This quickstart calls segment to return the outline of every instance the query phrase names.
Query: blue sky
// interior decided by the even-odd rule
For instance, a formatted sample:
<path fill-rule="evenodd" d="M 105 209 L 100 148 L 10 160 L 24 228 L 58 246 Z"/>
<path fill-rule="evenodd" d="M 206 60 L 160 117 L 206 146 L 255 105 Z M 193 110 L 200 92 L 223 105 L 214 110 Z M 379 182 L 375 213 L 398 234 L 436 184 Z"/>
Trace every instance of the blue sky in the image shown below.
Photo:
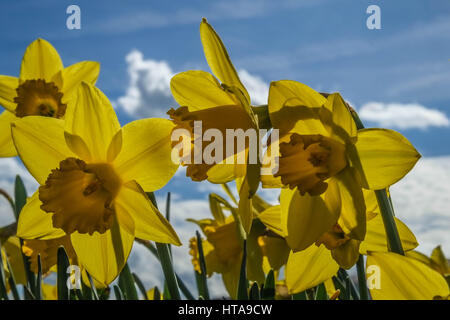
<path fill-rule="evenodd" d="M 66 66 L 82 60 L 92 60 L 101 62 L 101 73 L 97 84 L 113 102 L 122 124 L 142 116 L 163 115 L 164 111 L 176 106 L 168 90 L 168 79 L 175 73 L 192 69 L 209 70 L 203 55 L 199 34 L 199 24 L 202 17 L 206 17 L 222 38 L 237 69 L 246 74 L 249 82 L 253 80 L 256 102 L 264 100 L 264 90 L 271 81 L 285 79 L 297 80 L 323 92 L 338 91 L 364 115 L 367 126 L 384 126 L 398 130 L 410 140 L 424 157 L 416 172 L 398 187 L 398 213 L 414 226 L 413 231 L 423 236 L 425 252 L 439 243 L 446 242 L 449 254 L 448 232 L 450 214 L 447 210 L 450 190 L 450 121 L 450 2 L 446 0 L 386 1 L 323 0 L 295 1 L 143 1 L 24 1 L 0 1 L 0 74 L 18 75 L 22 56 L 27 45 L 38 37 L 44 38 L 52 43 L 60 54 Z M 206 193 L 216 188 L 190 182 L 180 174 L 158 194 L 162 198 L 168 190 L 174 192 L 182 220 L 191 214 L 199 218 L 207 216 Z M 81 30 L 67 30 L 66 25 L 66 7 L 75 3 L 81 7 Z M 381 9 L 381 30 L 369 30 L 366 26 L 366 7 L 376 3 Z M 264 192 L 273 201 L 277 194 Z M 8 178 L 0 174 L 0 186 Z M 133 96 L 129 88 L 138 90 L 138 96 Z M 442 233 L 432 231 L 440 225 Z M 136 106 L 130 108 L 130 99 Z"/>

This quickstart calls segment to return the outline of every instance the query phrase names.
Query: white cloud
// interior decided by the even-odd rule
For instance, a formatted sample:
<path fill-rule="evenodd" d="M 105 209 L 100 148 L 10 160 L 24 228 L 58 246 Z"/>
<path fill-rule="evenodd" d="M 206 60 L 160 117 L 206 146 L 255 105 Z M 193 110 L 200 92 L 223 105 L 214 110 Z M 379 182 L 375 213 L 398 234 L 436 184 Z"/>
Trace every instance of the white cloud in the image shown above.
<path fill-rule="evenodd" d="M 425 129 L 429 127 L 446 127 L 450 126 L 450 121 L 444 112 L 434 109 L 428 108 L 419 104 L 382 103 L 378 102 L 370 102 L 365 104 L 359 109 L 358 113 L 361 119 L 364 120 L 374 122 L 383 127 L 406 129 L 411 129 L 416 128 L 421 129 Z"/>
<path fill-rule="evenodd" d="M 392 197 L 397 216 L 410 227 L 416 236 L 420 244 L 418 249 L 424 253 L 429 254 L 433 248 L 441 243 L 446 256 L 450 258 L 450 209 L 449 205 L 450 201 L 450 156 L 443 157 L 427 158 L 422 158 L 408 175 L 398 183 L 391 187 Z"/>
<path fill-rule="evenodd" d="M 241 80 L 243 84 L 246 88 L 251 98 L 252 105 L 258 105 L 267 104 L 268 98 L 269 89 L 269 85 L 265 82 L 258 76 L 251 75 L 250 73 L 243 69 L 238 72 Z"/>
<path fill-rule="evenodd" d="M 143 53 L 137 50 L 133 50 L 126 56 L 127 68 L 129 79 L 128 87 L 124 95 L 120 97 L 115 101 L 115 105 L 121 108 L 134 117 L 167 117 L 166 113 L 171 107 L 175 107 L 176 103 L 172 97 L 170 89 L 170 80 L 175 73 L 167 62 L 144 58 Z M 251 97 L 253 105 L 267 104 L 269 86 L 259 77 L 251 74 L 247 71 L 242 69 L 239 74 Z"/>
<path fill-rule="evenodd" d="M 128 67 L 129 84 L 124 96 L 118 98 L 116 104 L 121 107 L 131 115 L 143 117 L 164 117 L 168 109 L 175 104 L 170 91 L 170 80 L 174 73 L 166 61 L 158 61 L 150 59 L 144 59 L 143 54 L 137 50 L 133 50 L 126 56 L 126 60 Z"/>

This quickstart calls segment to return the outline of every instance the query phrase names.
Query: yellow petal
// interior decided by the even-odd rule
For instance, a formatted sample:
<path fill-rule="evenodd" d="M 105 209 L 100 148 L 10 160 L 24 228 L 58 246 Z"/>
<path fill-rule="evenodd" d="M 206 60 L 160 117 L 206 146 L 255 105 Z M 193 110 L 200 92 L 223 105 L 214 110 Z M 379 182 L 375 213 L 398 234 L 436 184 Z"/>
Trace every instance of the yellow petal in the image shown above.
<path fill-rule="evenodd" d="M 437 296 L 446 297 L 450 294 L 449 288 L 443 276 L 419 261 L 391 252 L 385 253 L 375 252 L 369 254 L 367 260 L 367 267 L 366 274 L 371 295 L 374 300 L 430 300 Z"/>
<path fill-rule="evenodd" d="M 7 242 L 2 242 L 2 249 L 4 249 L 7 255 L 9 263 L 11 267 L 15 282 L 18 284 L 27 285 L 27 277 L 25 269 L 20 240 L 17 236 L 11 236 L 5 241 Z"/>
<path fill-rule="evenodd" d="M 450 272 L 450 268 L 449 263 L 444 254 L 440 245 L 435 248 L 434 248 L 430 257 L 431 259 L 432 267 L 436 270 L 442 274 L 449 274 Z"/>
<path fill-rule="evenodd" d="M 113 228 L 102 234 L 96 232 L 92 235 L 75 232 L 71 234 L 71 241 L 80 263 L 96 280 L 105 285 L 110 284 L 118 275 L 124 266 L 131 251 L 134 239 L 134 235 L 132 235 L 127 232 L 117 224 L 114 224 Z"/>
<path fill-rule="evenodd" d="M 20 73 L 20 81 L 35 79 L 43 79 L 49 82 L 53 81 L 53 76 L 63 69 L 63 65 L 59 55 L 55 48 L 47 41 L 39 38 L 29 45 L 26 50 L 22 61 Z"/>
<path fill-rule="evenodd" d="M 170 224 L 162 215 L 154 205 L 151 202 L 136 182 L 132 181 L 122 187 L 119 194 L 115 200 L 115 208 L 118 213 L 118 215 L 126 213 L 130 215 L 133 218 L 135 227 L 135 235 L 139 238 L 164 243 L 170 243 L 176 245 L 182 245 L 176 233 Z"/>
<path fill-rule="evenodd" d="M 345 269 L 349 269 L 356 264 L 359 257 L 359 251 L 360 241 L 358 240 L 351 239 L 344 244 L 336 248 L 331 250 L 331 254 L 333 258 L 341 267 Z"/>
<path fill-rule="evenodd" d="M 136 180 L 142 187 L 145 191 L 149 192 L 157 190 L 163 187 L 174 175 L 178 167 L 178 163 L 173 162 L 171 156 L 171 142 L 170 138 L 171 132 L 174 126 L 172 122 L 167 119 L 143 119 L 134 121 L 126 125 L 122 129 L 122 147 L 121 151 L 115 160 L 114 164 L 118 173 L 125 182 L 132 180 Z"/>
<path fill-rule="evenodd" d="M 284 233 L 287 234 L 286 239 L 290 247 L 295 251 L 300 251 L 305 249 L 315 242 L 337 222 L 340 208 L 329 208 L 328 197 L 332 198 L 337 192 L 329 186 L 327 190 L 322 196 L 310 196 L 307 192 L 303 197 L 297 190 L 283 189 L 280 196 L 281 210 L 281 221 Z"/>
<path fill-rule="evenodd" d="M 38 239 L 43 240 L 59 238 L 65 236 L 65 232 L 61 229 L 53 227 L 52 214 L 43 211 L 40 207 L 42 203 L 39 199 L 38 191 L 36 191 L 31 198 L 28 198 L 26 204 L 23 208 L 19 216 L 17 231 L 17 236 L 24 239 Z"/>
<path fill-rule="evenodd" d="M 62 92 L 64 93 L 64 99 L 71 95 L 79 84 L 83 81 L 93 85 L 96 83 L 100 70 L 100 65 L 98 62 L 90 61 L 82 61 L 65 68 L 62 70 L 63 84 Z"/>
<path fill-rule="evenodd" d="M 388 252 L 387 241 L 387 237 L 382 218 L 381 214 L 377 214 L 373 219 L 367 221 L 367 231 L 366 236 L 360 247 L 360 254 L 367 254 L 368 251 L 379 252 Z M 402 221 L 395 217 L 395 222 L 404 251 L 408 251 L 412 250 L 418 246 L 418 243 L 414 235 L 411 231 Z"/>
<path fill-rule="evenodd" d="M 344 142 L 351 138 L 355 138 L 357 134 L 357 130 L 355 122 L 350 112 L 343 99 L 339 93 L 335 93 L 328 95 L 325 105 L 331 112 L 331 116 L 332 126 L 331 130 L 332 137 L 338 138 Z"/>
<path fill-rule="evenodd" d="M 14 101 L 14 99 L 17 95 L 16 89 L 18 88 L 19 84 L 19 79 L 15 77 L 0 75 L 0 105 L 13 113 L 17 105 Z"/>
<path fill-rule="evenodd" d="M 234 105 L 236 103 L 226 91 L 222 89 L 216 78 L 209 73 L 203 71 L 191 70 L 192 71 L 183 72 L 176 75 L 171 79 L 171 90 L 174 98 L 180 106 L 187 106 L 190 112 L 192 111 L 226 105 Z"/>
<path fill-rule="evenodd" d="M 281 223 L 281 207 L 280 205 L 276 205 L 269 208 L 265 210 L 258 215 L 258 219 L 272 231 L 281 236 L 283 237 L 287 236 L 284 233 L 284 229 Z"/>
<path fill-rule="evenodd" d="M 205 19 L 203 19 L 200 25 L 200 35 L 203 46 L 205 56 L 209 66 L 216 77 L 222 82 L 229 86 L 236 86 L 245 96 L 248 103 L 250 103 L 250 98 L 247 91 L 241 82 L 223 43 L 218 35 Z"/>
<path fill-rule="evenodd" d="M 364 240 L 366 229 L 366 210 L 363 193 L 354 175 L 354 168 L 348 167 L 343 170 L 333 178 L 337 181 L 339 189 L 342 207 L 338 222 L 339 225 L 342 229 L 351 239 Z"/>
<path fill-rule="evenodd" d="M 268 106 L 271 122 L 274 128 L 280 129 L 280 136 L 289 132 L 295 132 L 299 134 L 320 134 L 328 137 L 329 133 L 320 119 L 320 114 L 321 108 L 327 100 L 319 93 L 304 84 L 294 81 L 286 80 L 271 82 L 268 102 Z"/>
<path fill-rule="evenodd" d="M 362 168 L 360 171 L 362 187 L 374 190 L 383 189 L 395 183 L 405 176 L 410 171 L 421 156 L 406 138 L 399 133 L 392 130 L 384 129 L 364 129 L 358 131 L 358 139 L 356 143 L 356 147 L 360 160 Z"/>
<path fill-rule="evenodd" d="M 295 253 L 291 251 L 286 267 L 286 283 L 291 294 L 301 292 L 307 289 L 312 288 L 321 283 L 329 279 L 337 273 L 339 266 L 333 259 L 329 250 L 323 245 L 317 246 L 313 244 L 306 249 Z"/>
<path fill-rule="evenodd" d="M 107 160 L 107 151 L 111 141 L 116 133 L 120 130 L 120 125 L 114 110 L 108 99 L 100 90 L 83 81 L 77 90 L 76 98 L 71 100 L 70 105 L 67 109 L 66 115 L 65 130 L 72 134 L 77 135 L 83 139 L 89 150 L 93 160 L 99 162 Z"/>
<path fill-rule="evenodd" d="M 17 155 L 17 153 L 13 141 L 11 134 L 11 123 L 17 119 L 13 113 L 6 110 L 1 113 L 0 118 L 0 157 L 12 157 Z"/>
<path fill-rule="evenodd" d="M 52 169 L 56 169 L 61 161 L 74 155 L 67 146 L 64 135 L 64 121 L 59 119 L 47 117 L 33 116 L 28 116 L 15 121 L 12 125 L 12 136 L 18 153 L 28 170 L 41 185 L 44 184 Z"/>

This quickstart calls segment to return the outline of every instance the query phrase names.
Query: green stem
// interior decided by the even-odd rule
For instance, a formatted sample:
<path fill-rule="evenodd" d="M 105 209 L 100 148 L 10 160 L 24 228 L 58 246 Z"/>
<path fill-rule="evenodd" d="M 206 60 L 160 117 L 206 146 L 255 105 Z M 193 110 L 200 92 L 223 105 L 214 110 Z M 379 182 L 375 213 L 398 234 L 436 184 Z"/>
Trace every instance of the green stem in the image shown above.
<path fill-rule="evenodd" d="M 158 253 L 167 285 L 171 298 L 175 300 L 181 300 L 177 279 L 175 275 L 172 263 L 171 258 L 170 252 L 167 244 L 160 243 L 156 242 L 156 246 Z"/>
<path fill-rule="evenodd" d="M 386 191 L 387 190 L 375 190 L 375 192 L 380 210 L 382 217 L 385 229 L 387 236 L 388 247 L 389 251 L 399 254 L 404 255 L 404 253 L 398 231 L 395 221 L 394 217 L 395 215 Z M 351 113 L 358 129 L 364 129 L 364 125 L 355 111 L 351 109 Z"/>
<path fill-rule="evenodd" d="M 363 300 L 369 300 L 368 288 L 367 285 L 365 272 L 363 255 L 359 255 L 359 258 L 357 262 L 357 267 L 358 283 L 360 295 L 360 299 Z"/>

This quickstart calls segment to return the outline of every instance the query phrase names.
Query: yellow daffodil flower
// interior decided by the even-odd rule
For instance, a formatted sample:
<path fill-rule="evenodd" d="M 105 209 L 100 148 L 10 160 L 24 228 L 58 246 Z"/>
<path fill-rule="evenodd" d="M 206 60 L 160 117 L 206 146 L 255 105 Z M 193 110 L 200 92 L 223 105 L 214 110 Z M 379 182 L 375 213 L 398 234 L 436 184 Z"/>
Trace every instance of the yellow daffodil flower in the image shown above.
<path fill-rule="evenodd" d="M 279 168 L 273 177 L 262 176 L 263 187 L 286 186 L 281 193 L 282 224 L 286 239 L 293 251 L 300 251 L 307 248 L 313 243 L 324 243 L 327 248 L 332 249 L 334 257 L 342 267 L 349 268 L 357 261 L 359 244 L 364 239 L 366 231 L 366 210 L 362 188 L 371 189 L 383 189 L 399 180 L 414 166 L 420 155 L 408 141 L 397 132 L 383 129 L 368 129 L 358 130 L 345 102 L 337 92 L 326 97 L 303 84 L 293 81 L 278 81 L 271 84 L 268 106 L 272 125 L 280 130 L 279 159 Z"/>
<path fill-rule="evenodd" d="M 259 182 L 260 169 L 259 158 L 255 164 L 248 164 L 249 138 L 240 146 L 236 142 L 231 153 L 227 150 L 225 141 L 211 143 L 194 134 L 194 121 L 201 121 L 203 132 L 210 129 L 219 130 L 225 140 L 227 130 L 240 130 L 244 133 L 249 129 L 254 129 L 257 135 L 257 142 L 252 142 L 259 146 L 259 139 L 258 122 L 251 108 L 250 96 L 239 78 L 222 41 L 210 24 L 204 18 L 200 25 L 200 34 L 206 59 L 212 71 L 221 83 L 211 74 L 203 71 L 188 71 L 177 74 L 171 80 L 171 90 L 174 98 L 181 107 L 175 110 L 171 109 L 168 113 L 176 125 L 175 129 L 186 129 L 190 134 L 190 151 L 186 154 L 180 154 L 182 165 L 187 167 L 186 173 L 193 181 L 200 181 L 207 180 L 213 183 L 225 183 L 240 177 L 243 180 L 239 191 L 240 197 L 239 212 L 244 229 L 249 233 L 252 222 L 251 198 L 256 192 Z M 218 163 L 207 163 L 203 157 L 206 147 L 219 143 L 218 147 L 224 159 L 219 159 Z M 201 141 L 200 150 L 196 150 L 194 145 Z M 201 161 L 194 160 L 200 155 Z M 184 135 L 179 140 L 186 139 Z M 174 146 L 179 142 L 174 142 Z"/>
<path fill-rule="evenodd" d="M 150 192 L 165 186 L 179 166 L 171 161 L 170 133 L 174 125 L 169 120 L 161 119 L 145 119 L 134 121 L 121 128 L 111 104 L 101 91 L 83 81 L 78 90 L 74 108 L 67 108 L 69 113 L 64 123 L 61 119 L 40 117 L 26 117 L 16 121 L 12 126 L 13 139 L 22 161 L 40 185 L 39 190 L 28 200 L 21 213 L 18 224 L 18 236 L 27 239 L 54 239 L 69 235 L 71 242 L 80 264 L 100 283 L 107 284 L 114 280 L 124 265 L 131 250 L 135 236 L 139 238 L 180 245 L 178 237 L 169 223 L 150 202 L 144 190 Z"/>
<path fill-rule="evenodd" d="M 237 225 L 232 215 L 222 219 L 216 214 L 215 219 L 189 220 L 198 224 L 206 238 L 202 243 L 208 277 L 215 273 L 221 274 L 226 288 L 232 298 L 236 296 L 243 251 L 242 244 Z M 264 274 L 269 272 L 271 268 L 276 272 L 286 263 L 290 250 L 283 238 L 276 234 L 267 230 L 256 218 L 247 239 L 247 264 L 248 280 L 255 281 L 260 284 L 264 282 Z M 199 262 L 197 240 L 195 237 L 190 239 L 190 253 L 194 269 L 201 273 Z"/>
<path fill-rule="evenodd" d="M 56 271 L 55 267 L 57 263 L 57 252 L 60 246 L 63 246 L 69 259 L 71 265 L 77 265 L 77 258 L 74 250 L 70 240 L 70 236 L 68 235 L 62 237 L 53 239 L 46 240 L 42 240 L 30 239 L 24 241 L 22 248 L 23 253 L 30 258 L 30 270 L 36 273 L 38 272 L 38 255 L 40 255 L 41 261 L 42 274 L 44 275 L 51 271 Z"/>
<path fill-rule="evenodd" d="M 366 274 L 371 295 L 374 300 L 420 300 L 443 299 L 448 299 L 450 294 L 449 286 L 443 276 L 423 263 L 415 259 L 390 252 L 369 252 L 367 259 Z"/>
<path fill-rule="evenodd" d="M 19 78 L 4 75 L 0 75 L 0 105 L 7 109 L 0 114 L 0 157 L 11 157 L 17 155 L 11 136 L 10 124 L 18 118 L 34 115 L 58 118 L 64 118 L 68 106 L 78 85 L 83 81 L 95 84 L 99 73 L 100 67 L 99 63 L 90 61 L 83 61 L 64 68 L 58 53 L 52 45 L 43 39 L 37 39 L 29 45 L 25 52 L 21 65 Z"/>
<path fill-rule="evenodd" d="M 56 285 L 52 285 L 47 283 L 42 283 L 42 292 L 44 300 L 58 300 L 57 289 Z"/>

